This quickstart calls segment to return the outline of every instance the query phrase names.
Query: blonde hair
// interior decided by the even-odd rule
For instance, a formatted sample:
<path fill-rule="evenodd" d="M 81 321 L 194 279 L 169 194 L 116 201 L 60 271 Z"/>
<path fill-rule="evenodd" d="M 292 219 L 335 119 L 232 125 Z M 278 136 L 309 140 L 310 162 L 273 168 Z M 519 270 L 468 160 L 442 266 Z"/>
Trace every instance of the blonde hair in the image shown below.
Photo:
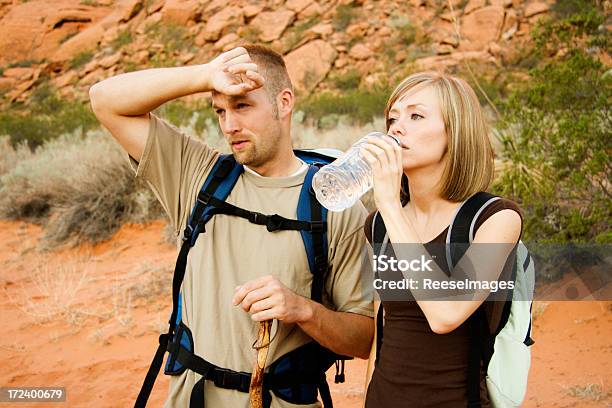
<path fill-rule="evenodd" d="M 468 83 L 462 79 L 449 75 L 437 72 L 422 72 L 413 74 L 403 80 L 394 90 L 388 100 L 385 109 L 385 117 L 387 132 L 390 128 L 389 112 L 395 102 L 409 91 L 428 87 L 432 87 L 437 93 L 448 142 L 446 166 L 439 184 L 440 195 L 445 199 L 455 202 L 462 202 L 478 191 L 486 191 L 492 181 L 494 170 L 494 155 L 489 136 L 489 127 L 485 119 L 483 111 L 475 93 Z M 402 200 L 405 204 L 409 199 L 409 193 L 407 187 L 407 180 L 404 175 L 402 182 Z"/>

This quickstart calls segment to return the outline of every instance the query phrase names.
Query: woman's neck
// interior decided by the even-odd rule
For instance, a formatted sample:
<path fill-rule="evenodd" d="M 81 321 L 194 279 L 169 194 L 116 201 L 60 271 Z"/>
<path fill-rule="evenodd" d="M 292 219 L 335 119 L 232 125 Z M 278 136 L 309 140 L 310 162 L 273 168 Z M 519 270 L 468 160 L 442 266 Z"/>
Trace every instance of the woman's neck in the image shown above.
<path fill-rule="evenodd" d="M 428 168 L 423 168 L 414 170 L 405 174 L 408 178 L 409 190 L 411 207 L 415 213 L 424 215 L 434 213 L 441 207 L 446 207 L 449 202 L 440 196 L 438 181 L 442 178 L 443 168 L 439 167 L 434 169 Z"/>

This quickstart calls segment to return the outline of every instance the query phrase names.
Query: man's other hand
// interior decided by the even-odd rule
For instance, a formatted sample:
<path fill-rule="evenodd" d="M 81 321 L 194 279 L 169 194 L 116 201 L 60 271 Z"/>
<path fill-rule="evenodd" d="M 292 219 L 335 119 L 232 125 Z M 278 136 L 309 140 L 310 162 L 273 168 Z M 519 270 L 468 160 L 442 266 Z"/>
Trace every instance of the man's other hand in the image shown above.
<path fill-rule="evenodd" d="M 252 280 L 240 286 L 236 287 L 233 299 L 233 304 L 242 306 L 242 309 L 251 314 L 251 318 L 255 321 L 263 321 L 271 319 L 277 319 L 285 323 L 301 323 L 309 320 L 312 314 L 312 309 L 310 306 L 310 300 L 296 294 L 288 288 L 274 276 L 266 276 Z"/>

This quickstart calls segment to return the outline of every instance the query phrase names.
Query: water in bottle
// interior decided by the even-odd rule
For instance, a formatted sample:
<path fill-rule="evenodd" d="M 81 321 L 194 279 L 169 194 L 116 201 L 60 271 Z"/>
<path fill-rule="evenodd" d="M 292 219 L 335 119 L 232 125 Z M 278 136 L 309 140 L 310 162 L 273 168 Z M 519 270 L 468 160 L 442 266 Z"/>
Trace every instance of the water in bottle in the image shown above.
<path fill-rule="evenodd" d="M 352 206 L 364 194 L 373 186 L 373 179 L 372 170 L 361 154 L 361 146 L 363 146 L 368 138 L 377 137 L 383 138 L 388 136 L 400 145 L 399 139 L 391 135 L 386 135 L 380 132 L 372 132 L 367 135 L 355 143 L 346 153 L 330 164 L 323 167 L 317 172 L 313 178 L 312 185 L 316 195 L 317 200 L 326 208 L 331 211 L 341 211 Z"/>

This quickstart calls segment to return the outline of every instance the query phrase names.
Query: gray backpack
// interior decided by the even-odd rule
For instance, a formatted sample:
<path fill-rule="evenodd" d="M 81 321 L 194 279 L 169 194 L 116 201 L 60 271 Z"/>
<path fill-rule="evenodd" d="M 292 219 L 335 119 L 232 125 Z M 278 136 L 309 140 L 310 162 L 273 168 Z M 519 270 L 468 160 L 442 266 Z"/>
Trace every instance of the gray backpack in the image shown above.
<path fill-rule="evenodd" d="M 522 403 L 526 393 L 531 357 L 530 346 L 535 343 L 531 337 L 532 309 L 532 301 L 535 283 L 535 275 L 534 262 L 523 242 L 519 241 L 516 250 L 516 260 L 512 272 L 512 278 L 515 282 L 514 289 L 508 292 L 508 297 L 505 302 L 500 322 L 495 332 L 491 333 L 485 315 L 483 305 L 468 319 L 471 334 L 470 341 L 468 376 L 468 407 L 477 408 L 481 406 L 480 395 L 480 377 L 481 363 L 486 369 L 486 381 L 489 398 L 495 408 L 518 407 Z M 447 260 L 450 271 L 456 265 L 467 249 L 467 245 L 455 245 L 472 243 L 476 221 L 485 208 L 501 198 L 481 191 L 472 196 L 459 207 L 447 232 L 446 243 Z M 380 253 L 384 253 L 388 242 L 388 238 L 382 217 L 375 213 L 372 224 L 372 232 L 373 244 L 382 244 Z M 380 307 L 377 317 L 377 359 L 383 342 L 383 309 Z"/>

